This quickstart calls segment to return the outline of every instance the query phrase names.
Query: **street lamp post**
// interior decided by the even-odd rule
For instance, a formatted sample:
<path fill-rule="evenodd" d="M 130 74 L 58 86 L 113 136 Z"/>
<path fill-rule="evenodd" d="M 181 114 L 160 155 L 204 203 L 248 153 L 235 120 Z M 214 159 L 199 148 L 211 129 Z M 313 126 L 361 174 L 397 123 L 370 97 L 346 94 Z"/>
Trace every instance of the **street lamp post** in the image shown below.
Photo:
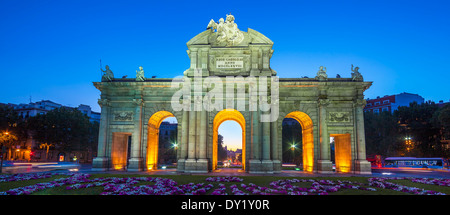
<path fill-rule="evenodd" d="M 412 147 L 412 142 L 411 137 L 405 137 L 405 141 L 407 152 L 409 153 Z"/>

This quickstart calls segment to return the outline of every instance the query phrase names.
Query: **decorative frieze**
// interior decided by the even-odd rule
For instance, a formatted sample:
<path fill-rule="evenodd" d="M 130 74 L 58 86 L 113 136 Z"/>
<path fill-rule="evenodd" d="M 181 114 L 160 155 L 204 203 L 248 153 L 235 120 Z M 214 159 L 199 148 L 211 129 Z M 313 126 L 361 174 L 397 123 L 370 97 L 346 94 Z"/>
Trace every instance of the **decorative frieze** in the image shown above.
<path fill-rule="evenodd" d="M 329 112 L 329 122 L 350 122 L 350 113 L 348 112 Z"/>
<path fill-rule="evenodd" d="M 116 121 L 133 121 L 133 114 L 135 114 L 131 111 L 117 111 L 113 113 L 113 120 Z"/>

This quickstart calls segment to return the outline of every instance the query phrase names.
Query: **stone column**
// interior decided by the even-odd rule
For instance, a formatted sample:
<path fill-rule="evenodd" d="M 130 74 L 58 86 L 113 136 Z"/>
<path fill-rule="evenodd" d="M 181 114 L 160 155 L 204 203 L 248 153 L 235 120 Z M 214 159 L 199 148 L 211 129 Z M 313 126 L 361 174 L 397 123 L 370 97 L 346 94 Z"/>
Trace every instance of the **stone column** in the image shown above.
<path fill-rule="evenodd" d="M 190 110 L 192 111 L 189 111 L 189 131 L 188 136 L 189 134 L 188 143 L 188 160 L 195 159 L 196 137 L 196 113 L 194 110 Z"/>
<path fill-rule="evenodd" d="M 133 118 L 134 124 L 134 129 L 132 135 L 131 155 L 129 161 L 128 167 L 128 171 L 142 171 L 143 169 L 143 160 L 141 152 L 142 132 L 142 108 L 144 104 L 143 100 L 139 98 L 135 99 L 133 99 L 133 103 L 136 105 L 134 119 Z"/>
<path fill-rule="evenodd" d="M 278 151 L 279 145 L 278 140 L 278 136 L 277 121 L 275 121 L 270 123 L 271 127 L 271 149 L 273 165 L 274 172 L 281 172 L 281 160 L 278 155 Z"/>
<path fill-rule="evenodd" d="M 195 104 L 192 104 L 192 108 L 189 112 L 189 129 L 188 150 L 188 158 L 185 162 L 185 166 L 184 171 L 187 172 L 195 172 L 196 170 L 196 159 L 197 137 L 196 132 L 198 132 L 197 123 L 197 113 L 198 112 L 194 111 L 193 105 Z"/>
<path fill-rule="evenodd" d="M 262 122 L 262 128 L 263 132 L 261 136 L 262 136 L 262 156 L 262 160 L 270 160 L 270 142 L 271 138 L 270 134 L 271 134 L 270 128 L 271 128 L 270 122 Z"/>
<path fill-rule="evenodd" d="M 364 126 L 364 114 L 363 109 L 366 104 L 366 100 L 362 99 L 356 99 L 354 104 L 355 106 L 356 127 L 356 131 L 357 143 L 356 142 L 357 149 L 357 160 L 355 160 L 355 173 L 360 174 L 371 174 L 371 164 L 366 159 L 365 135 Z"/>
<path fill-rule="evenodd" d="M 262 122 L 262 148 L 262 162 L 261 160 L 262 167 L 263 172 L 273 172 L 273 163 L 271 159 L 270 158 L 270 153 L 271 133 L 271 122 Z"/>
<path fill-rule="evenodd" d="M 98 147 L 97 157 L 93 159 L 92 170 L 94 170 L 103 171 L 108 169 L 108 165 L 110 156 L 108 156 L 106 152 L 108 143 L 107 139 L 108 135 L 109 120 L 110 114 L 110 103 L 108 99 L 104 98 L 98 100 L 98 104 L 100 105 L 101 109 L 101 115 L 99 128 Z"/>
<path fill-rule="evenodd" d="M 180 148 L 180 158 L 178 159 L 177 166 L 177 170 L 182 172 L 184 169 L 185 160 L 187 159 L 188 155 L 188 142 L 189 132 L 188 134 L 189 128 L 188 129 L 189 123 L 189 112 L 185 110 L 183 110 L 182 120 L 181 127 L 181 139 Z"/>
<path fill-rule="evenodd" d="M 330 138 L 328 132 L 328 127 L 326 118 L 327 114 L 327 107 L 330 103 L 328 99 L 319 99 L 318 103 L 319 107 L 319 111 L 320 139 L 320 160 L 318 160 L 318 169 L 319 173 L 332 173 L 332 164 L 330 160 L 330 144 L 329 140 Z"/>
<path fill-rule="evenodd" d="M 208 172 L 208 162 L 206 158 L 206 154 L 207 150 L 206 146 L 207 130 L 207 114 L 206 110 L 202 109 L 201 112 L 197 112 L 200 116 L 200 122 L 199 127 L 200 131 L 198 132 L 200 137 L 199 144 L 199 153 L 197 163 L 197 171 L 202 172 Z"/>
<path fill-rule="evenodd" d="M 261 171 L 261 163 L 260 146 L 261 148 L 260 139 L 260 122 L 259 118 L 260 116 L 259 111 L 259 107 L 258 110 L 251 112 L 252 115 L 251 120 L 252 118 L 251 127 L 251 136 L 252 140 L 251 145 L 251 157 L 249 160 L 249 173 L 257 173 Z"/>

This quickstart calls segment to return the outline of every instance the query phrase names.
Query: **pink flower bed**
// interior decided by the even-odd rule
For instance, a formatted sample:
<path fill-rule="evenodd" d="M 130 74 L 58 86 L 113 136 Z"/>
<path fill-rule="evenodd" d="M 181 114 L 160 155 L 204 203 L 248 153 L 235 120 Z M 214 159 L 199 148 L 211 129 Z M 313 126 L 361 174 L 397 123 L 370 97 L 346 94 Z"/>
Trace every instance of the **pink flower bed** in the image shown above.
<path fill-rule="evenodd" d="M 100 195 L 202 195 L 207 194 L 211 189 L 210 195 L 228 195 L 230 190 L 232 195 L 326 195 L 346 189 L 352 189 L 370 191 L 376 191 L 376 188 L 390 189 L 402 192 L 410 193 L 418 195 L 445 195 L 444 193 L 412 187 L 404 186 L 389 182 L 393 180 L 409 180 L 416 183 L 430 184 L 441 186 L 450 186 L 450 179 L 407 178 L 394 177 L 390 178 L 368 178 L 369 184 L 365 184 L 348 181 L 315 180 L 311 179 L 284 179 L 271 182 L 268 188 L 251 183 L 245 184 L 244 183 L 227 185 L 223 183 L 230 182 L 242 182 L 243 178 L 233 177 L 207 177 L 206 182 L 221 182 L 217 185 L 201 183 L 191 183 L 179 185 L 174 180 L 165 178 L 155 177 L 129 177 L 119 178 L 115 177 L 97 178 L 90 179 L 91 175 L 80 173 L 34 173 L 29 174 L 1 175 L 0 182 L 8 182 L 47 178 L 57 175 L 69 176 L 67 177 L 55 179 L 49 182 L 11 189 L 0 193 L 0 195 L 26 195 L 38 191 L 51 188 L 65 186 L 65 190 L 72 190 L 83 189 L 93 187 L 103 187 L 103 191 Z M 310 183 L 310 187 L 301 187 L 299 183 Z"/>
<path fill-rule="evenodd" d="M 405 186 L 386 181 L 389 180 L 410 180 L 414 182 L 424 182 L 427 180 L 404 177 L 395 177 L 389 178 L 385 177 L 382 177 L 378 178 L 369 178 L 369 185 L 373 187 L 377 187 L 385 189 L 389 189 L 418 195 L 447 195 L 444 193 L 442 193 L 430 190 L 425 190 L 420 188 L 412 187 Z"/>

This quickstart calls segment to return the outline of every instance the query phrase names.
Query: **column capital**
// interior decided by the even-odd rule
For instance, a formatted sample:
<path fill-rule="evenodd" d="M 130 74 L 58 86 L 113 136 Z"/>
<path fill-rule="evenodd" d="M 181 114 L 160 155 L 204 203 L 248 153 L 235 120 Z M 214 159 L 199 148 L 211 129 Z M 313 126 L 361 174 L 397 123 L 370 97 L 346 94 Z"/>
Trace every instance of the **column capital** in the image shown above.
<path fill-rule="evenodd" d="M 111 105 L 110 100 L 105 98 L 103 99 L 98 99 L 98 105 L 99 103 L 100 107 L 104 107 L 104 106 L 106 107 Z"/>
<path fill-rule="evenodd" d="M 139 98 L 138 99 L 134 99 L 132 100 L 133 104 L 137 105 L 138 106 L 144 106 L 145 104 L 143 99 Z"/>
<path fill-rule="evenodd" d="M 330 100 L 329 99 L 325 99 L 322 98 L 318 99 L 318 103 L 319 107 L 325 107 L 329 105 L 330 104 Z"/>
<path fill-rule="evenodd" d="M 364 108 L 366 105 L 366 100 L 364 99 L 355 99 L 353 104 L 354 104 L 355 107 L 359 107 Z"/>

